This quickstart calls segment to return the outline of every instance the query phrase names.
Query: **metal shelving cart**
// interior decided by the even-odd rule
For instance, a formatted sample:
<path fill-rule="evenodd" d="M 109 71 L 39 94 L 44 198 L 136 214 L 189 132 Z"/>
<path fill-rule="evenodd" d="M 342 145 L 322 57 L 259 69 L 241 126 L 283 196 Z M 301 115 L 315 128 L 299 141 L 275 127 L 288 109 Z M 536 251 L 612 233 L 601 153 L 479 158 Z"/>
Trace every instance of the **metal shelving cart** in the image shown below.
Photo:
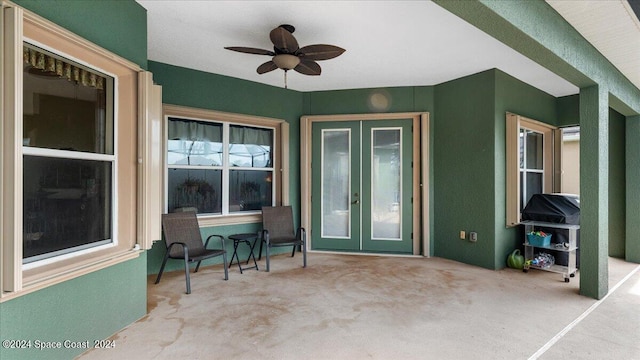
<path fill-rule="evenodd" d="M 524 272 L 528 272 L 529 269 L 536 269 L 563 274 L 565 282 L 570 282 L 570 277 L 574 277 L 577 270 L 576 260 L 576 256 L 578 248 L 577 243 L 577 233 L 581 225 L 577 225 L 531 221 L 524 221 L 521 223 L 525 228 L 525 241 L 524 245 L 525 251 L 525 263 Z M 527 240 L 526 234 L 535 231 L 536 227 L 563 229 L 568 230 L 568 243 L 558 244 L 551 243 L 549 246 L 532 246 Z M 548 267 L 544 267 L 528 264 L 530 260 L 535 259 L 535 249 L 545 249 L 560 252 L 568 253 L 568 261 L 567 266 L 554 264 Z"/>

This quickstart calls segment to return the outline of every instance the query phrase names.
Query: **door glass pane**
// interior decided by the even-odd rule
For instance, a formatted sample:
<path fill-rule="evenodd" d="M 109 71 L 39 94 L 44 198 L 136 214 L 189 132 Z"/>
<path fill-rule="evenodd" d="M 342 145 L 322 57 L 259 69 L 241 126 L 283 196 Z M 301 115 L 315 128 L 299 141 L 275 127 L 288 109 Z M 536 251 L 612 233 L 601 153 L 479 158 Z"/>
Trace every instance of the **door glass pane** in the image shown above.
<path fill-rule="evenodd" d="M 526 168 L 530 169 L 543 170 L 543 134 L 531 131 L 527 131 L 526 138 Z"/>
<path fill-rule="evenodd" d="M 401 227 L 400 221 L 401 197 L 401 129 L 374 129 L 372 136 L 372 175 L 371 179 L 372 199 L 371 215 L 372 225 L 372 239 L 400 239 Z"/>
<path fill-rule="evenodd" d="M 346 238 L 350 237 L 350 209 L 349 205 L 350 181 L 350 130 L 323 130 L 322 135 L 322 204 L 322 237 L 342 237 Z"/>

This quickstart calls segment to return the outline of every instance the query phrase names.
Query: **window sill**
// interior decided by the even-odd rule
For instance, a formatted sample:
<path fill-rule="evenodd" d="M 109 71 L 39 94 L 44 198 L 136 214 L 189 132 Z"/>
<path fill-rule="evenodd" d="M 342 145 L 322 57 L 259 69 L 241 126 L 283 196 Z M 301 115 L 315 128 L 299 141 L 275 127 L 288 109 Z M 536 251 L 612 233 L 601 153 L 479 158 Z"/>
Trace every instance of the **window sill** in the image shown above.
<path fill-rule="evenodd" d="M 238 225 L 243 224 L 262 223 L 262 215 L 259 211 L 259 213 L 245 214 L 238 215 L 216 216 L 204 216 L 198 217 L 198 222 L 201 227 L 221 226 L 228 225 Z"/>

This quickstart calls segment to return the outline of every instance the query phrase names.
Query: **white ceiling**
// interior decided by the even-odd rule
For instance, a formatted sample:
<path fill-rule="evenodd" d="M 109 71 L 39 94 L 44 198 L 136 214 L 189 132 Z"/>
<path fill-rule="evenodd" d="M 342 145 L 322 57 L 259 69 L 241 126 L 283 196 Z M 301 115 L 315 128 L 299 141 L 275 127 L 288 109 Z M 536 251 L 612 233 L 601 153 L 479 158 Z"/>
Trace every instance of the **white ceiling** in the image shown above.
<path fill-rule="evenodd" d="M 627 1 L 613 1 L 591 0 L 572 1 L 560 0 L 546 0 L 550 5 L 571 24 L 585 38 L 630 80 L 636 87 L 640 88 L 640 21 Z"/>
<path fill-rule="evenodd" d="M 137 0 L 148 12 L 148 59 L 155 61 L 281 87 L 284 83 L 283 71 L 278 70 L 262 75 L 257 74 L 256 67 L 269 60 L 268 56 L 246 54 L 225 50 L 224 46 L 241 46 L 272 49 L 268 33 L 280 24 L 290 24 L 296 27 L 294 35 L 301 46 L 319 43 L 337 45 L 347 50 L 344 54 L 334 59 L 318 62 L 323 67 L 321 76 L 307 76 L 292 71 L 288 72 L 288 88 L 300 91 L 330 90 L 362 88 L 433 85 L 492 68 L 497 68 L 554 96 L 577 94 L 579 89 L 430 1 L 207 1 Z"/>

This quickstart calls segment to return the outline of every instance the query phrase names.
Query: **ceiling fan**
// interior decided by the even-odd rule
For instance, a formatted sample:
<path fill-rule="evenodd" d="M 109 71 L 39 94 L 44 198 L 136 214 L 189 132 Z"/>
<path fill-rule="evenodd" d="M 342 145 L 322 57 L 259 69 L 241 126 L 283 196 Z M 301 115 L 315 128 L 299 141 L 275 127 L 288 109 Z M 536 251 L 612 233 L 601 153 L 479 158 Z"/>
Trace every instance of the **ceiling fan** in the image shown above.
<path fill-rule="evenodd" d="M 316 61 L 332 59 L 342 54 L 346 50 L 333 45 L 318 44 L 299 47 L 298 42 L 292 34 L 295 30 L 295 26 L 284 24 L 277 27 L 270 32 L 270 38 L 274 46 L 274 51 L 248 47 L 225 47 L 225 49 L 245 53 L 272 56 L 272 59 L 260 65 L 257 69 L 258 74 L 263 74 L 279 68 L 285 71 L 285 88 L 287 87 L 286 80 L 287 71 L 292 69 L 302 74 L 316 76 L 321 74 L 321 68 Z"/>

